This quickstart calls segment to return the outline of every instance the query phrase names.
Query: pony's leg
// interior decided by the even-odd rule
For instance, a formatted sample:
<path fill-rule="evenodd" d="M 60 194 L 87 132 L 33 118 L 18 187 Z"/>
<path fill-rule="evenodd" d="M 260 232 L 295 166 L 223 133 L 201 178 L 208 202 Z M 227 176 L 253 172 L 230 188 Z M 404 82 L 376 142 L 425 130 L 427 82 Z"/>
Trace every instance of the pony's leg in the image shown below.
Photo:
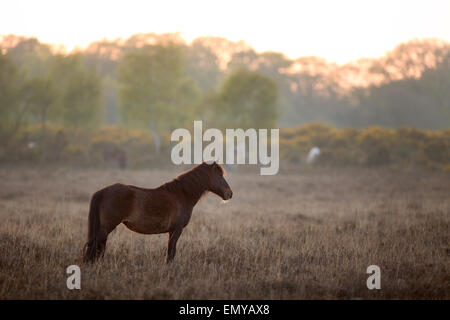
<path fill-rule="evenodd" d="M 103 257 L 106 249 L 106 245 L 108 236 L 117 226 L 117 225 L 121 223 L 119 219 L 115 219 L 113 220 L 109 220 L 108 223 L 104 223 L 101 227 L 98 234 L 97 251 L 97 257 Z"/>
<path fill-rule="evenodd" d="M 109 233 L 105 230 L 101 228 L 99 228 L 95 233 L 95 238 L 92 239 L 87 242 L 84 249 L 84 262 L 94 262 L 99 258 L 103 257 L 106 247 L 107 238 Z"/>
<path fill-rule="evenodd" d="M 169 233 L 169 237 L 167 253 L 166 258 L 166 263 L 171 263 L 174 258 L 176 251 L 176 245 L 177 241 L 180 236 L 182 232 L 182 228 L 180 228 Z"/>

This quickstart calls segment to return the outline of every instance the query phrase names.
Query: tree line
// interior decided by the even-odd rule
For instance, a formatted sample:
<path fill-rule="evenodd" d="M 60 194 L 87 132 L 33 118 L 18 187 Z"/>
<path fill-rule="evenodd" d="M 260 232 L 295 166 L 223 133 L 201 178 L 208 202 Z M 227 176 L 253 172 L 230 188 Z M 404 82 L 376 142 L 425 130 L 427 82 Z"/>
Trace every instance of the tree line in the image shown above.
<path fill-rule="evenodd" d="M 377 125 L 393 128 L 407 126 L 430 129 L 450 128 L 450 44 L 436 39 L 415 40 L 399 45 L 383 57 L 376 59 L 363 59 L 344 65 L 337 65 L 316 57 L 305 57 L 290 59 L 280 53 L 272 52 L 257 53 L 244 42 L 233 42 L 223 38 L 209 37 L 199 38 L 188 44 L 177 34 L 136 34 L 124 40 L 94 42 L 85 49 L 67 53 L 33 38 L 12 35 L 0 37 L 0 139 L 3 147 L 14 143 L 14 138 L 25 124 L 40 124 L 42 137 L 48 124 L 79 130 L 92 130 L 106 124 L 117 124 L 136 129 L 145 129 L 152 133 L 156 149 L 160 148 L 161 141 L 167 133 L 180 126 L 191 126 L 194 119 L 201 119 L 210 127 L 257 128 L 298 126 L 312 121 L 320 121 L 336 127 L 362 127 Z"/>

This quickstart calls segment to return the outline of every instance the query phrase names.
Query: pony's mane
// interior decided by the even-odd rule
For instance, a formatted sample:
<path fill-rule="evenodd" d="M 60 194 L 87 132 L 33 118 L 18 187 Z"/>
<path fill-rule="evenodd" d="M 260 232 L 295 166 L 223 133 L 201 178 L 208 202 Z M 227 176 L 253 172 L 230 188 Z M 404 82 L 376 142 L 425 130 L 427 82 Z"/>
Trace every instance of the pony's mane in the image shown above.
<path fill-rule="evenodd" d="M 205 163 L 202 163 L 187 171 L 179 175 L 171 181 L 163 185 L 166 188 L 171 191 L 181 191 L 187 194 L 203 195 L 207 191 L 209 179 L 210 171 L 209 165 Z M 219 166 L 224 174 L 225 173 L 223 167 Z"/>

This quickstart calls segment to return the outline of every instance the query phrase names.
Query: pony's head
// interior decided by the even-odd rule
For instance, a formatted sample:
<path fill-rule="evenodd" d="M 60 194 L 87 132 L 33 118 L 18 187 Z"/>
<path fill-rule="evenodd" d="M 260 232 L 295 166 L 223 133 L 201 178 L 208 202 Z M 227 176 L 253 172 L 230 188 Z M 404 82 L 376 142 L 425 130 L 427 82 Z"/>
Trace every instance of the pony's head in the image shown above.
<path fill-rule="evenodd" d="M 214 193 L 220 197 L 224 200 L 228 200 L 232 198 L 233 193 L 229 185 L 224 177 L 225 171 L 222 166 L 221 166 L 215 162 L 204 162 L 203 165 L 208 169 L 209 175 L 208 190 Z"/>

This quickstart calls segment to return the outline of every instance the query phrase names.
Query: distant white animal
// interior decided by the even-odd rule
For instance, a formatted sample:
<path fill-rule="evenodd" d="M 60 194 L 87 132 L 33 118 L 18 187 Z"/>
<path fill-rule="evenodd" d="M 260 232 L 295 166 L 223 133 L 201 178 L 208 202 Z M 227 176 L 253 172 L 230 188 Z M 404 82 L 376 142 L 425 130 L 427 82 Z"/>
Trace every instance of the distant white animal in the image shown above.
<path fill-rule="evenodd" d="M 316 160 L 320 154 L 321 152 L 319 148 L 317 147 L 313 147 L 309 152 L 307 158 L 307 163 L 309 164 L 313 164 Z"/>

